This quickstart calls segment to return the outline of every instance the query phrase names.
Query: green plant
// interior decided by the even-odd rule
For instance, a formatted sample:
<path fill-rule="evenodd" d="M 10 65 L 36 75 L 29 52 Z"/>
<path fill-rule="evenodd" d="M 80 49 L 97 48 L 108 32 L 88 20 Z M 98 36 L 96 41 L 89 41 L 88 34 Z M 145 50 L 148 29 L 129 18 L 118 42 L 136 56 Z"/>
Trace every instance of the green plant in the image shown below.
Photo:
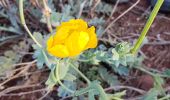
<path fill-rule="evenodd" d="M 127 42 L 118 43 L 115 47 L 108 49 L 98 48 L 91 50 L 89 50 L 83 53 L 79 56 L 74 58 L 65 58 L 63 59 L 54 57 L 49 55 L 46 51 L 44 44 L 42 40 L 46 39 L 49 36 L 44 36 L 43 37 L 41 33 L 34 33 L 34 35 L 30 32 L 25 22 L 25 20 L 23 12 L 23 0 L 20 0 L 19 3 L 21 22 L 24 27 L 30 36 L 34 41 L 36 44 L 33 45 L 33 46 L 35 50 L 34 58 L 37 59 L 37 64 L 41 69 L 45 63 L 48 66 L 51 71 L 48 79 L 46 83 L 48 85 L 48 89 L 50 90 L 56 85 L 61 85 L 58 89 L 58 95 L 62 97 L 71 96 L 72 96 L 74 100 L 75 98 L 84 94 L 88 94 L 88 98 L 90 100 L 95 100 L 96 95 L 101 100 L 107 100 L 111 99 L 116 100 L 121 100 L 122 96 L 126 95 L 125 94 L 125 91 L 121 92 L 112 93 L 106 93 L 104 89 L 101 85 L 101 80 L 107 82 L 110 86 L 114 86 L 115 84 L 119 84 L 117 77 L 111 78 L 107 78 L 105 77 L 110 77 L 115 73 L 120 75 L 121 76 L 128 76 L 130 68 L 135 68 L 151 75 L 155 78 L 155 85 L 153 89 L 149 91 L 149 95 L 146 95 L 145 100 L 149 100 L 154 95 L 154 98 L 158 98 L 157 97 L 159 93 L 155 92 L 154 93 L 156 94 L 152 94 L 152 92 L 154 89 L 158 90 L 162 90 L 163 78 L 161 77 L 168 77 L 168 76 L 164 74 L 160 74 L 153 72 L 148 71 L 137 64 L 140 64 L 141 60 L 140 58 L 132 54 L 136 53 L 140 46 L 146 34 L 156 15 L 163 1 L 164 0 L 159 0 L 148 21 L 138 41 L 134 47 L 130 46 Z M 94 80 L 92 81 L 87 77 L 78 69 L 82 66 L 79 66 L 83 63 L 87 63 L 91 65 L 97 66 L 101 66 L 98 70 L 99 74 L 102 78 L 99 80 Z M 62 21 L 65 21 L 68 17 L 68 19 L 73 18 L 71 14 L 66 12 L 64 13 L 65 14 L 61 13 L 52 12 L 51 18 L 52 24 L 56 25 Z M 113 72 L 111 74 L 105 67 L 100 65 L 103 63 L 107 65 L 111 68 Z M 88 83 L 83 87 L 78 87 L 76 83 L 77 82 L 86 81 L 82 83 Z M 70 11 L 70 9 L 74 11 L 75 9 L 71 9 L 68 5 L 67 7 L 69 8 L 65 11 Z M 46 22 L 42 17 L 42 22 Z M 81 77 L 80 79 L 78 76 L 79 74 Z M 90 22 L 94 25 L 95 23 Z M 138 65 L 140 67 L 135 67 Z M 87 98 L 85 95 L 84 98 Z M 101 22 L 102 24 L 102 20 L 101 18 Z M 166 98 L 169 96 L 165 96 Z"/>

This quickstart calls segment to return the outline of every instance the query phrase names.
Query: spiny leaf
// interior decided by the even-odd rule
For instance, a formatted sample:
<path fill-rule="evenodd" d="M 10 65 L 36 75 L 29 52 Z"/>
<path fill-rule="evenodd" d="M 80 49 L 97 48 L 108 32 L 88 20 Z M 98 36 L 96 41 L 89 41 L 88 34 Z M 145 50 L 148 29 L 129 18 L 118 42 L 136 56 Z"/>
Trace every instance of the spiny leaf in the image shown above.
<path fill-rule="evenodd" d="M 39 69 L 43 68 L 43 66 L 46 62 L 45 57 L 44 59 L 43 49 L 37 46 L 38 45 L 33 45 L 33 47 L 35 50 L 33 56 L 34 59 L 37 59 L 37 66 Z"/>
<path fill-rule="evenodd" d="M 112 59 L 115 60 L 119 60 L 119 56 L 118 52 L 114 49 L 112 49 L 112 53 L 113 55 Z"/>
<path fill-rule="evenodd" d="M 40 44 L 44 43 L 43 42 L 43 38 L 42 34 L 38 32 L 34 32 L 33 35 L 35 38 L 39 43 Z"/>
<path fill-rule="evenodd" d="M 90 25 L 99 26 L 99 25 L 103 25 L 105 21 L 102 17 L 100 18 L 94 17 L 96 18 L 91 19 L 89 22 Z"/>
<path fill-rule="evenodd" d="M 102 2 L 100 2 L 100 4 L 96 7 L 95 11 L 98 13 L 101 13 L 109 15 L 112 11 L 113 7 L 112 9 L 112 6 L 106 3 Z"/>
<path fill-rule="evenodd" d="M 158 93 L 159 93 L 157 89 L 154 88 L 150 90 L 149 91 L 144 97 L 143 100 L 157 100 Z"/>
<path fill-rule="evenodd" d="M 58 96 L 64 98 L 64 97 L 72 95 L 73 94 L 67 91 L 61 86 L 57 89 L 58 93 Z M 76 90 L 76 84 L 74 82 L 70 81 L 64 81 L 63 84 L 68 88 L 74 91 Z"/>
<path fill-rule="evenodd" d="M 98 71 L 99 71 L 99 73 L 103 80 L 107 82 L 110 86 L 113 86 L 119 84 L 119 82 L 116 76 L 109 74 L 109 73 L 106 68 L 100 67 Z"/>
<path fill-rule="evenodd" d="M 112 66 L 112 69 L 117 73 L 120 75 L 128 76 L 129 74 L 129 69 L 127 67 L 123 66 L 116 67 Z"/>

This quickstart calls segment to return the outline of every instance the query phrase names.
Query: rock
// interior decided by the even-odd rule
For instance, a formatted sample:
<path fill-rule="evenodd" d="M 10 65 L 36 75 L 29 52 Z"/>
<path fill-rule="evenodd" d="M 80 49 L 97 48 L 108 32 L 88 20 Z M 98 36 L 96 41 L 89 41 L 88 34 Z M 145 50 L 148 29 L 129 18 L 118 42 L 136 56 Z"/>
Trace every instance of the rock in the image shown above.
<path fill-rule="evenodd" d="M 164 12 L 170 12 L 170 0 L 164 0 L 164 2 L 160 10 Z M 154 7 L 157 1 L 158 0 L 147 0 L 150 1 L 151 6 Z"/>
<path fill-rule="evenodd" d="M 139 78 L 138 83 L 140 88 L 147 91 L 151 89 L 152 87 L 153 89 L 154 80 L 152 76 L 148 75 L 143 75 Z"/>

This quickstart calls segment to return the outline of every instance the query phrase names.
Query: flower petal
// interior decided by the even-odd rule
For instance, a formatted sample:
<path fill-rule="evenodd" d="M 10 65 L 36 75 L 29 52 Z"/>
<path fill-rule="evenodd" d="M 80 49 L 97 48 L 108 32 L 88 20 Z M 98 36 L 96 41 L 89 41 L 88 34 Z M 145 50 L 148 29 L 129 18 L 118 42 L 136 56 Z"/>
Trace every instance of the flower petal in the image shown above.
<path fill-rule="evenodd" d="M 77 43 L 78 43 L 78 49 L 80 50 L 84 50 L 86 46 L 89 41 L 89 34 L 86 32 L 80 32 L 79 35 Z"/>
<path fill-rule="evenodd" d="M 54 40 L 53 45 L 55 45 L 59 43 L 63 43 L 66 38 L 68 37 L 69 33 L 69 29 L 65 28 L 66 27 L 61 27 L 60 29 L 59 27 L 55 35 L 54 36 Z"/>
<path fill-rule="evenodd" d="M 53 35 L 52 35 L 48 38 L 47 43 L 47 50 L 52 47 L 53 43 Z"/>
<path fill-rule="evenodd" d="M 62 58 L 70 56 L 69 55 L 69 54 L 68 50 L 66 46 L 61 44 L 57 44 L 59 45 L 56 45 L 49 49 L 48 50 L 49 53 L 55 56 L 60 57 Z"/>
<path fill-rule="evenodd" d="M 69 51 L 70 56 L 75 56 L 77 55 L 81 52 L 78 48 L 77 50 L 78 46 L 77 44 L 79 33 L 77 32 L 73 32 L 67 39 L 65 43 L 65 44 L 67 47 Z"/>
<path fill-rule="evenodd" d="M 63 22 L 61 23 L 61 27 L 66 27 L 70 29 L 71 30 L 79 30 L 83 31 L 87 29 L 88 27 L 87 23 L 83 20 L 81 19 L 72 19 L 67 22 Z"/>
<path fill-rule="evenodd" d="M 95 32 L 95 27 L 93 26 L 89 28 L 88 27 L 87 31 L 89 35 L 90 38 L 88 43 L 86 47 L 87 48 L 95 48 L 96 47 L 98 42 L 96 33 Z"/>

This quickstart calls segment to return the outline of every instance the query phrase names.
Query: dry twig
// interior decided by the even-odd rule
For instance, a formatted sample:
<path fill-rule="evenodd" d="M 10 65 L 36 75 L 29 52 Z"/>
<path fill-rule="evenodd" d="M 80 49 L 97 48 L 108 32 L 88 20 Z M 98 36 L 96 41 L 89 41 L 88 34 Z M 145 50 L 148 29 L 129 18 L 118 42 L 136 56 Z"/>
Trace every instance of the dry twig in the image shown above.
<path fill-rule="evenodd" d="M 115 19 L 107 26 L 103 32 L 100 37 L 102 37 L 103 36 L 105 32 L 107 32 L 108 29 L 118 20 L 131 10 L 141 1 L 139 0 L 137 0 L 135 4 L 134 4 L 125 11 Z"/>

